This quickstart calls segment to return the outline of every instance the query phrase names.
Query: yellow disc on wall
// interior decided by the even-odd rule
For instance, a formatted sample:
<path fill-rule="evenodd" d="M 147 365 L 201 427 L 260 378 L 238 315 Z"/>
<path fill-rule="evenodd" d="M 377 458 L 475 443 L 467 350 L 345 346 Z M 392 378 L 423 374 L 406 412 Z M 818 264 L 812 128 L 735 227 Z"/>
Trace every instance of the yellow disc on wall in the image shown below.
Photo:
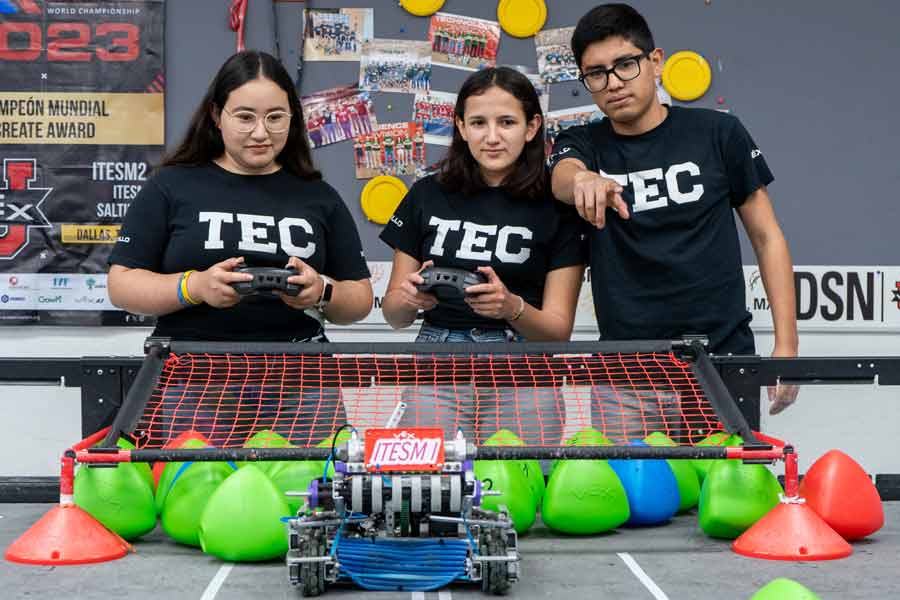
<path fill-rule="evenodd" d="M 501 0 L 498 5 L 497 12 L 498 20 L 503 30 L 508 34 L 515 37 L 524 38 L 533 36 L 543 27 L 547 16 L 547 9 L 544 0 Z"/>
<path fill-rule="evenodd" d="M 428 16 L 440 10 L 446 0 L 400 0 L 400 5 L 410 13 L 416 16 Z"/>
<path fill-rule="evenodd" d="M 397 208 L 407 191 L 405 183 L 397 177 L 384 175 L 375 177 L 368 182 L 362 190 L 360 199 L 362 210 L 368 219 L 379 224 L 386 224 Z"/>
<path fill-rule="evenodd" d="M 711 69 L 707 61 L 698 53 L 691 51 L 679 51 L 668 58 L 665 63 L 662 76 L 663 85 L 672 97 L 681 101 L 692 101 L 701 97 L 709 89 L 711 82 Z"/>

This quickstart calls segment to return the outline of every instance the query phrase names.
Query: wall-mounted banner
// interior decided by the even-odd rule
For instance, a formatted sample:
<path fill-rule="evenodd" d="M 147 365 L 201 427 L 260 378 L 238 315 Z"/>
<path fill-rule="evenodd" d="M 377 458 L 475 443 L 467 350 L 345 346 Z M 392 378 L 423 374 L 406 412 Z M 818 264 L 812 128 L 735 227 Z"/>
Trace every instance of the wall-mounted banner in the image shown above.
<path fill-rule="evenodd" d="M 0 324 L 79 325 L 130 324 L 137 319 L 110 307 L 105 288 L 106 260 L 116 240 L 124 216 L 164 149 L 164 0 L 65 1 L 39 0 L 3 0 L 0 15 L 0 168 Z"/>
<path fill-rule="evenodd" d="M 795 283 L 797 291 L 798 327 L 802 331 L 900 331 L 900 266 L 851 267 L 795 266 Z M 754 315 L 751 325 L 755 332 L 772 331 L 772 320 L 758 266 L 744 266 L 748 309 Z M 386 324 L 380 308 L 390 278 L 391 262 L 369 262 L 375 296 L 375 308 L 363 323 L 374 325 Z M 576 312 L 575 332 L 588 333 L 597 331 L 590 286 L 590 269 L 585 274 Z"/>
<path fill-rule="evenodd" d="M 873 330 L 900 331 L 900 266 L 794 266 L 798 326 L 799 330 Z M 771 330 L 773 326 L 771 314 L 759 268 L 755 266 L 744 266 L 746 286 L 747 308 L 753 315 L 752 325 L 757 330 Z"/>

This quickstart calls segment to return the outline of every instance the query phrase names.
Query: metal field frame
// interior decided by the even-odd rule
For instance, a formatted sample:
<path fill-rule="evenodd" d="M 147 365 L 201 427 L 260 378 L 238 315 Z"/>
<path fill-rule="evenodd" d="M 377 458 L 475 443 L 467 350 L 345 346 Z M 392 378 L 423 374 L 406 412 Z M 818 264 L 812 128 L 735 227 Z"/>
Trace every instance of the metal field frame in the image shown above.
<path fill-rule="evenodd" d="M 756 356 L 719 356 L 698 352 L 692 341 L 671 341 L 492 344 L 453 344 L 440 348 L 441 353 L 460 354 L 502 352 L 508 355 L 637 352 L 694 352 L 693 370 L 722 421 L 739 433 L 759 430 L 761 409 L 760 388 L 778 383 L 810 385 L 900 385 L 900 357 L 832 357 L 768 358 Z M 146 397 L 152 389 L 167 353 L 196 352 L 274 352 L 294 354 L 434 354 L 435 344 L 396 343 L 348 344 L 247 344 L 178 342 L 165 339 L 147 338 L 144 357 L 122 356 L 72 358 L 0 358 L 0 385 L 78 387 L 81 391 L 82 432 L 85 437 L 109 425 L 119 431 L 127 431 L 140 415 L 141 400 L 128 399 L 129 395 Z M 49 501 L 57 497 L 59 477 L 0 477 L 0 502 Z M 876 482 L 883 499 L 900 499 L 900 474 L 878 474 Z"/>

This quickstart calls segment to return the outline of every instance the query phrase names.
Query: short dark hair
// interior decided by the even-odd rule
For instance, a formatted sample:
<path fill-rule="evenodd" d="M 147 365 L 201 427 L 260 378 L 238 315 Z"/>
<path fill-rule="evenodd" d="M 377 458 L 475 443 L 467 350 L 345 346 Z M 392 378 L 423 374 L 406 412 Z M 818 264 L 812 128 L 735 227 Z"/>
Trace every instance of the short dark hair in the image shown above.
<path fill-rule="evenodd" d="M 617 36 L 629 41 L 645 53 L 653 51 L 656 47 L 648 24 L 642 15 L 629 5 L 620 3 L 598 5 L 580 18 L 574 30 L 571 40 L 571 46 L 577 64 L 580 70 L 582 57 L 588 46 L 593 43 Z"/>
<path fill-rule="evenodd" d="M 540 127 L 531 141 L 527 142 L 516 162 L 513 170 L 500 185 L 514 197 L 537 198 L 544 194 L 546 187 L 544 124 L 538 95 L 531 81 L 523 73 L 508 67 L 485 68 L 469 76 L 463 84 L 458 94 L 454 112 L 454 129 L 452 142 L 444 159 L 439 163 L 436 179 L 445 188 L 451 191 L 460 191 L 466 196 L 488 187 L 484 181 L 478 164 L 456 125 L 456 119 L 464 120 L 465 104 L 469 97 L 483 94 L 494 86 L 511 94 L 521 103 L 526 120 L 530 122 L 536 115 L 541 117 Z"/>
<path fill-rule="evenodd" d="M 305 179 L 318 179 L 322 176 L 313 165 L 301 104 L 290 76 L 280 62 L 268 53 L 248 50 L 233 55 L 225 61 L 212 81 L 206 94 L 193 114 L 184 139 L 174 151 L 162 159 L 162 166 L 181 165 L 202 165 L 220 157 L 225 151 L 222 135 L 211 115 L 213 106 L 220 111 L 225 105 L 231 92 L 250 81 L 263 77 L 272 81 L 286 92 L 292 116 L 286 144 L 277 157 L 278 162 L 287 171 Z"/>

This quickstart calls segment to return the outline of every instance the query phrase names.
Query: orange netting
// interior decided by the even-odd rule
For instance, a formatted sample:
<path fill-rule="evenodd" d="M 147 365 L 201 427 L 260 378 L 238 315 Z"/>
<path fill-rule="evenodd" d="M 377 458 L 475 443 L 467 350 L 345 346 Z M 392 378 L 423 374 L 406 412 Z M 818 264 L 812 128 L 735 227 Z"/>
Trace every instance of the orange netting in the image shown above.
<path fill-rule="evenodd" d="M 238 447 L 260 430 L 273 430 L 299 446 L 314 446 L 330 436 L 342 424 L 349 423 L 358 429 L 385 425 L 400 403 L 405 403 L 400 425 L 440 426 L 450 435 L 459 428 L 478 445 L 500 429 L 509 429 L 530 445 L 557 445 L 582 430 L 593 427 L 615 443 L 626 443 L 658 430 L 679 443 L 693 443 L 723 427 L 691 369 L 691 365 L 669 353 L 575 355 L 367 355 L 183 354 L 170 356 L 134 431 L 138 448 L 159 448 L 183 431 L 196 430 L 217 447 Z"/>

